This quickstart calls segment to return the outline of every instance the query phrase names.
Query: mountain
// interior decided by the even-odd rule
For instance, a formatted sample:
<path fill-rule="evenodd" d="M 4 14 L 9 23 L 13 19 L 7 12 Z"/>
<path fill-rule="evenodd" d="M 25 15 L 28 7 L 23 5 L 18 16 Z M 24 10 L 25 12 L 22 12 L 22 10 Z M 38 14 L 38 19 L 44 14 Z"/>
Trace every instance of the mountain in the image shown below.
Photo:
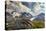
<path fill-rule="evenodd" d="M 23 14 L 22 12 L 22 16 L 30 19 L 30 18 L 34 17 L 29 13 L 24 12 Z"/>
<path fill-rule="evenodd" d="M 45 14 L 43 13 L 39 13 L 41 14 L 37 15 L 35 19 L 42 20 L 44 20 L 45 16 Z"/>

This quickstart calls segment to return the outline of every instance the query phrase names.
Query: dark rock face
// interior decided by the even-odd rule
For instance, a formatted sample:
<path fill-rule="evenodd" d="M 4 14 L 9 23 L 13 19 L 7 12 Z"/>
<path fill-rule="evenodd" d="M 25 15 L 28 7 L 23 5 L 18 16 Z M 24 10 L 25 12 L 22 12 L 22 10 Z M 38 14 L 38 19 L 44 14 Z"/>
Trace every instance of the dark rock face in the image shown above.
<path fill-rule="evenodd" d="M 24 12 L 23 14 L 22 12 L 22 16 L 29 19 L 33 17 L 30 13 L 28 13 Z"/>
<path fill-rule="evenodd" d="M 6 25 L 7 30 L 13 29 L 12 30 L 15 30 L 15 29 L 28 29 L 28 28 L 31 28 L 31 24 L 28 21 L 31 21 L 29 20 L 29 17 L 31 18 L 32 16 L 31 14 L 28 13 L 22 13 L 22 15 L 20 17 L 16 17 L 14 18 L 12 17 L 12 15 L 7 12 L 6 12 L 6 24 L 8 23 L 8 25 Z M 28 16 L 28 17 L 27 17 Z M 28 19 L 27 18 L 28 18 Z M 15 19 L 16 19 L 16 20 Z M 29 25 L 28 25 L 29 24 Z"/>

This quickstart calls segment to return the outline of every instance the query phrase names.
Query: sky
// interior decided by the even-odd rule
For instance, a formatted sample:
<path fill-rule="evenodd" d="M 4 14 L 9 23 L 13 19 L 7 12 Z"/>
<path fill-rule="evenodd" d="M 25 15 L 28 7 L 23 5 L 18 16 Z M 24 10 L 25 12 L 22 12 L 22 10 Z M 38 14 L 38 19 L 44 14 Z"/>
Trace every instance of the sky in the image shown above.
<path fill-rule="evenodd" d="M 44 6 L 44 4 L 43 3 L 35 2 L 31 2 L 33 3 L 29 2 L 28 6 L 29 4 L 28 8 L 32 9 L 27 11 L 29 11 L 29 13 L 30 13 L 34 16 L 36 16 L 40 14 L 41 13 L 45 13 Z"/>

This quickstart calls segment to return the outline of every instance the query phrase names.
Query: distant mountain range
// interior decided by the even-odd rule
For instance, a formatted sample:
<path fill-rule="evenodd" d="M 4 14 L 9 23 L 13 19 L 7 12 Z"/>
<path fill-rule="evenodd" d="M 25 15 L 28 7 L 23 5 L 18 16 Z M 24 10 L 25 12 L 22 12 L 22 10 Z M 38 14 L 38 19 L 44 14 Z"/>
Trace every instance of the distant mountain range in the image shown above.
<path fill-rule="evenodd" d="M 39 13 L 41 14 L 37 15 L 35 19 L 42 20 L 44 20 L 45 16 L 45 14 L 43 13 Z"/>
<path fill-rule="evenodd" d="M 35 19 L 44 19 L 45 18 L 45 14 L 43 13 L 39 13 L 41 14 L 37 15 Z M 22 16 L 25 17 L 32 18 L 33 16 L 29 13 L 24 12 L 23 14 L 22 12 Z"/>

